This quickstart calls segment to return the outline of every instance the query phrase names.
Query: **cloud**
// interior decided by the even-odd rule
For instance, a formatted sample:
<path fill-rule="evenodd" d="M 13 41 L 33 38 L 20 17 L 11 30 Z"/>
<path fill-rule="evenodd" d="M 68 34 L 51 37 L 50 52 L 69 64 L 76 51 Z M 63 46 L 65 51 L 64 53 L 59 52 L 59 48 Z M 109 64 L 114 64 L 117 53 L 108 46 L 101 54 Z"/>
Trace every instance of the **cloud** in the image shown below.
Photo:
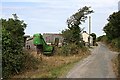
<path fill-rule="evenodd" d="M 84 7 L 85 6 L 91 6 L 95 13 L 92 14 L 93 31 L 97 33 L 98 34 L 102 34 L 102 28 L 105 24 L 107 20 L 106 20 L 108 17 L 112 12 L 117 10 L 118 0 L 19 0 L 21 1 L 13 0 L 3 0 L 3 7 L 2 5 L 3 13 L 4 13 L 3 16 L 4 18 L 13 16 L 11 14 L 15 13 L 28 24 L 28 26 L 26 30 L 26 35 L 27 33 L 32 34 L 36 32 L 56 32 L 64 28 L 66 28 L 66 23 L 65 23 L 68 17 L 69 17 L 80 8 Z M 87 27 L 88 25 L 88 21 L 85 26 L 83 27 Z M 81 26 L 83 26 L 82 24 Z"/>
<path fill-rule="evenodd" d="M 32 7 L 25 7 L 19 6 L 21 7 L 13 6 L 15 7 L 9 6 L 3 6 L 2 9 L 5 10 L 5 9 L 10 10 L 20 10 L 20 9 L 24 10 L 28 9 L 32 9 Z"/>
<path fill-rule="evenodd" d="M 20 1 L 16 0 L 0 0 L 3 2 L 39 2 L 39 0 L 18 0 Z"/>
<path fill-rule="evenodd" d="M 78 0 L 74 0 L 80 3 L 83 2 L 84 3 L 88 3 L 96 5 L 97 3 L 97 5 L 100 4 L 105 6 L 106 4 L 110 5 L 115 3 L 119 1 L 120 0 L 82 0 L 84 1 Z"/>
<path fill-rule="evenodd" d="M 117 5 L 119 0 L 82 0 L 84 1 L 79 0 L 75 0 L 77 4 L 78 2 L 79 4 L 77 5 L 82 4 L 82 6 L 85 5 L 89 5 L 93 7 L 94 8 L 104 8 L 108 7 L 119 6 Z"/>

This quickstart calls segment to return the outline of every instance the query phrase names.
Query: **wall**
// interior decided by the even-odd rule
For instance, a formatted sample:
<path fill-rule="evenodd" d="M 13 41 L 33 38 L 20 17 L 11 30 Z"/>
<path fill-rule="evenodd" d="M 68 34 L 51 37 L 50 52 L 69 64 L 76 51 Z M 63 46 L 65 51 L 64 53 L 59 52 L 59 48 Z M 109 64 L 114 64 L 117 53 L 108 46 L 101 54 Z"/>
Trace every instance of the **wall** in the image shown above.
<path fill-rule="evenodd" d="M 89 34 L 85 32 L 83 32 L 82 35 L 83 41 L 85 41 L 85 43 L 88 43 L 89 41 L 88 42 Z M 90 45 L 93 45 L 93 38 L 94 37 L 90 36 Z"/>
<path fill-rule="evenodd" d="M 62 34 L 57 34 L 49 33 L 45 33 L 44 32 L 43 37 L 47 44 L 48 43 L 53 43 L 54 45 L 55 41 L 55 38 L 59 38 L 59 43 L 62 43 L 63 41 L 63 39 Z"/>

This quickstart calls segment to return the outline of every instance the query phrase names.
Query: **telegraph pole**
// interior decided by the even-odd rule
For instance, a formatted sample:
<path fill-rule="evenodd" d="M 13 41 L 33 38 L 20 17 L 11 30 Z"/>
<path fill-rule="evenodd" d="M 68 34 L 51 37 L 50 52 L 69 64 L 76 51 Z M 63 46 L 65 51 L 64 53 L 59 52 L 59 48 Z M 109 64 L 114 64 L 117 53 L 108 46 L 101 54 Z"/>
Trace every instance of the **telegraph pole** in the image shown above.
<path fill-rule="evenodd" d="M 89 36 L 91 33 L 91 16 L 89 16 Z"/>
<path fill-rule="evenodd" d="M 89 48 L 90 46 L 90 40 L 91 28 L 91 16 L 89 16 L 89 39 L 88 37 L 89 44 Z"/>

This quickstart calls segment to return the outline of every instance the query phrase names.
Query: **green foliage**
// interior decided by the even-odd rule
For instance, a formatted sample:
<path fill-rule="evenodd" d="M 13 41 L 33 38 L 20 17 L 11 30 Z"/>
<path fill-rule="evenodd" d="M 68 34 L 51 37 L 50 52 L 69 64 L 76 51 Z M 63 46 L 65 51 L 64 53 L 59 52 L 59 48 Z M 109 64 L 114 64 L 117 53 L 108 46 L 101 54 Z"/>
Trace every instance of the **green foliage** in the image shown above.
<path fill-rule="evenodd" d="M 78 54 L 79 50 L 79 47 L 75 44 L 72 43 L 72 44 L 65 45 L 63 46 L 59 49 L 57 51 L 59 55 L 67 56 L 75 54 Z"/>
<path fill-rule="evenodd" d="M 98 38 L 97 36 L 97 40 L 98 42 L 102 40 L 103 36 L 99 36 Z"/>
<path fill-rule="evenodd" d="M 112 40 L 112 44 L 117 48 L 120 49 L 120 38 L 117 38 Z"/>
<path fill-rule="evenodd" d="M 89 34 L 93 37 L 93 46 L 95 46 L 96 42 L 96 34 L 95 33 L 91 33 L 93 34 Z"/>
<path fill-rule="evenodd" d="M 24 56 L 23 51 L 23 43 L 24 39 L 23 41 L 24 30 L 26 27 L 26 23 L 25 25 L 24 21 L 19 21 L 21 20 L 9 18 L 8 20 L 4 19 L 2 19 L 0 20 L 2 23 L 2 65 L 3 73 L 3 77 L 9 77 L 11 73 L 12 74 L 16 72 L 17 74 L 21 69 L 24 66 L 22 66 L 24 61 L 23 56 Z"/>
<path fill-rule="evenodd" d="M 0 50 L 2 47 L 1 48 L 2 44 L 2 31 L 1 33 L 2 30 L 2 26 L 1 28 L 2 24 L 1 26 L 2 22 L 0 20 Z"/>
<path fill-rule="evenodd" d="M 118 76 L 120 79 L 120 54 L 119 53 L 117 58 L 118 60 Z"/>
<path fill-rule="evenodd" d="M 105 29 L 103 29 L 106 34 L 106 35 L 109 39 L 110 40 L 120 37 L 120 10 L 119 12 L 115 12 L 111 15 L 110 15 L 108 19 L 109 23 L 103 28 Z"/>
<path fill-rule="evenodd" d="M 66 43 L 71 43 L 69 44 L 73 43 L 77 43 L 78 44 L 80 40 L 82 40 L 80 36 L 82 36 L 80 34 L 81 32 L 80 27 L 76 27 L 70 30 L 70 29 L 63 30 L 62 33 Z"/>
<path fill-rule="evenodd" d="M 108 24 L 103 28 L 105 29 L 103 29 L 106 34 L 107 41 L 105 41 L 109 43 L 113 45 L 111 46 L 114 46 L 118 49 L 120 49 L 120 11 L 116 12 L 113 13 L 113 14 L 109 16 L 108 20 Z"/>
<path fill-rule="evenodd" d="M 77 12 L 71 16 L 71 17 L 67 19 L 68 28 L 72 28 L 75 24 L 77 26 L 81 24 L 82 24 L 83 21 L 84 23 L 87 18 L 87 15 L 93 13 L 93 10 L 90 10 L 90 7 L 85 6 L 85 7 L 79 9 L 78 12 Z"/>
<path fill-rule="evenodd" d="M 93 40 L 96 40 L 96 34 L 95 33 L 91 33 L 93 34 L 89 34 L 93 37 Z"/>
<path fill-rule="evenodd" d="M 97 39 L 98 43 L 99 41 L 104 42 L 108 44 L 111 43 L 111 42 L 106 35 L 101 35 L 103 36 L 99 36 Z"/>
<path fill-rule="evenodd" d="M 74 43 L 78 45 L 79 45 L 80 41 L 82 41 L 81 32 L 82 30 L 79 26 L 83 21 L 84 23 L 87 18 L 87 15 L 93 12 L 94 11 L 89 9 L 91 8 L 86 6 L 82 8 L 78 10 L 79 11 L 74 14 L 69 18 L 67 20 L 68 29 L 62 31 L 63 36 L 65 39 L 66 43 L 71 43 L 69 44 Z"/>
<path fill-rule="evenodd" d="M 103 29 L 106 34 L 106 36 L 105 36 L 107 40 L 106 42 L 110 44 L 112 48 L 116 50 L 120 51 L 120 11 L 116 12 L 113 13 L 113 14 L 109 16 L 108 21 L 108 23 Z M 118 56 L 118 77 L 120 77 L 120 53 Z M 116 48 L 117 48 L 118 49 L 116 49 Z"/>
<path fill-rule="evenodd" d="M 81 47 L 79 46 L 74 43 L 70 43 L 72 44 L 65 45 L 60 48 L 59 47 L 56 51 L 57 53 L 56 54 L 64 56 L 66 56 L 78 54 L 80 53 L 81 55 L 81 53 L 88 52 L 88 48 L 84 47 L 85 46 Z"/>

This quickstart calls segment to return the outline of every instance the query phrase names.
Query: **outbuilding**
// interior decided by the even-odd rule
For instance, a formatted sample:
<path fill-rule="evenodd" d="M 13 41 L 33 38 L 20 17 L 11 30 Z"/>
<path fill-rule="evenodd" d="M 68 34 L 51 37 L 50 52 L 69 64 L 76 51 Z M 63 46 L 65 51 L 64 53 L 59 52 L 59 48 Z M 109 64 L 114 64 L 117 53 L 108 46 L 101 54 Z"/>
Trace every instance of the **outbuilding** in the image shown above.
<path fill-rule="evenodd" d="M 89 45 L 89 39 L 90 39 L 90 44 L 92 47 L 93 43 L 93 37 L 89 35 L 86 31 L 83 31 L 82 36 L 83 40 L 85 43 L 85 45 Z M 89 38 L 89 37 L 90 37 L 90 38 Z"/>

